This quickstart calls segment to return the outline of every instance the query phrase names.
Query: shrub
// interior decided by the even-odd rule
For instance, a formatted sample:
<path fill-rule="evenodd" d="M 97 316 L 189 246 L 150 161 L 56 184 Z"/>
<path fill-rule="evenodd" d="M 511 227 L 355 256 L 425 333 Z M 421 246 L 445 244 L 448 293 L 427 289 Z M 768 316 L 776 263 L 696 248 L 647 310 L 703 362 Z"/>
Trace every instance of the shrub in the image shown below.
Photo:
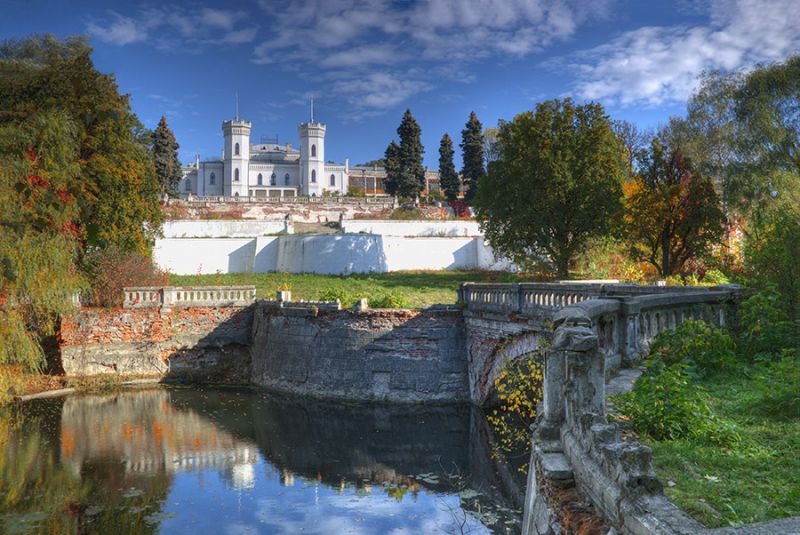
<path fill-rule="evenodd" d="M 368 305 L 373 308 L 409 308 L 409 303 L 405 296 L 402 293 L 394 291 L 387 291 L 389 292 L 382 293 L 372 297 L 368 297 Z"/>
<path fill-rule="evenodd" d="M 366 195 L 364 188 L 362 188 L 354 186 L 348 186 L 347 196 L 352 197 L 365 197 Z"/>
<path fill-rule="evenodd" d="M 644 280 L 645 273 L 640 264 L 630 259 L 626 245 L 611 238 L 600 238 L 590 241 L 583 253 L 578 258 L 576 267 L 583 277 L 591 279 L 618 279 L 622 281 L 637 282 Z"/>
<path fill-rule="evenodd" d="M 713 268 L 706 271 L 702 279 L 701 284 L 708 286 L 715 286 L 725 284 L 729 284 L 730 280 L 721 270 Z"/>
<path fill-rule="evenodd" d="M 650 357 L 659 359 L 667 366 L 682 364 L 690 375 L 703 376 L 731 368 L 736 361 L 735 343 L 732 337 L 724 330 L 716 328 L 700 320 L 696 321 L 683 321 L 675 330 L 668 330 L 658 334 L 651 344 Z"/>
<path fill-rule="evenodd" d="M 84 268 L 88 273 L 91 285 L 92 301 L 97 305 L 107 307 L 121 306 L 123 299 L 123 288 L 134 286 L 163 286 L 169 284 L 168 274 L 155 266 L 150 257 L 134 252 L 127 252 L 113 246 L 105 249 L 95 249 L 87 253 L 84 262 Z"/>
<path fill-rule="evenodd" d="M 463 200 L 457 199 L 458 200 L 449 201 L 449 204 L 452 209 L 456 218 L 470 218 L 472 214 L 471 213 L 469 205 Z"/>
<path fill-rule="evenodd" d="M 357 299 L 355 296 L 345 289 L 341 287 L 330 287 L 325 289 L 321 292 L 319 297 L 320 301 L 334 301 L 338 299 L 343 307 L 346 308 L 351 307 Z"/>
<path fill-rule="evenodd" d="M 636 432 L 648 435 L 656 440 L 671 440 L 689 438 L 700 438 L 719 445 L 728 445 L 736 442 L 740 439 L 733 426 L 718 419 L 703 399 L 700 388 L 691 382 L 686 365 L 680 363 L 665 365 L 660 359 L 648 360 L 645 373 L 639 378 L 631 391 L 615 398 L 616 407 L 631 420 L 631 426 Z"/>
<path fill-rule="evenodd" d="M 392 211 L 388 218 L 388 219 L 393 220 L 419 220 L 426 219 L 422 212 L 415 208 L 399 208 Z"/>
<path fill-rule="evenodd" d="M 742 329 L 742 342 L 743 348 L 747 355 L 754 360 L 771 360 L 773 356 L 779 354 L 784 350 L 790 350 L 797 351 L 800 346 L 800 325 L 791 321 L 785 308 L 781 304 L 781 296 L 771 287 L 766 290 L 755 294 L 741 303 L 740 310 L 740 322 Z"/>

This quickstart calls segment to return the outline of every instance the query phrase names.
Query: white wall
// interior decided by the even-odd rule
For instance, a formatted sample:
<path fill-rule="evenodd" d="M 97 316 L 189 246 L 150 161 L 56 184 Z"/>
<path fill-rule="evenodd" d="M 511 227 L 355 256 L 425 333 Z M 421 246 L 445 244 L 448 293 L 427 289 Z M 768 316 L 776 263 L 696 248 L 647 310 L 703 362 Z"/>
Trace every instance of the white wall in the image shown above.
<path fill-rule="evenodd" d="M 231 220 L 170 220 L 163 223 L 163 233 L 165 238 L 237 238 L 254 237 L 286 232 L 286 224 L 281 221 Z"/>
<path fill-rule="evenodd" d="M 351 233 L 363 233 L 390 236 L 429 236 L 433 237 L 476 236 L 482 235 L 477 221 L 462 221 L 458 220 L 448 221 L 428 221 L 424 220 L 414 221 L 379 220 L 348 220 L 343 222 L 343 231 Z"/>
<path fill-rule="evenodd" d="M 423 269 L 437 270 L 446 269 L 483 269 L 502 270 L 511 267 L 507 262 L 497 261 L 482 239 L 465 237 L 445 238 L 387 236 L 363 234 L 324 234 L 320 235 L 286 235 L 251 238 L 168 238 L 157 240 L 154 250 L 154 259 L 159 266 L 177 274 L 259 272 L 281 271 L 293 273 L 348 274 Z"/>

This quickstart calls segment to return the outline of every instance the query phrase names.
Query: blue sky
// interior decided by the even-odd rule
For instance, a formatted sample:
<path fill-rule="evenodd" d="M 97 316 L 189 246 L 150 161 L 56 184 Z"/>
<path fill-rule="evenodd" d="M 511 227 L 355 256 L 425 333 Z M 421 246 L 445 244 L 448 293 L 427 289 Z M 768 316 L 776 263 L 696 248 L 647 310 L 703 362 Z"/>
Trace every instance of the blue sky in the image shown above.
<path fill-rule="evenodd" d="M 175 132 L 184 163 L 198 154 L 205 158 L 218 155 L 222 146 L 221 121 L 234 115 L 234 96 L 238 91 L 241 116 L 253 122 L 253 142 L 266 135 L 297 143 L 297 123 L 308 118 L 309 98 L 315 96 L 316 118 L 328 124 L 326 157 L 341 162 L 348 156 L 352 164 L 380 157 L 408 106 L 422 126 L 426 166 L 437 167 L 439 139 L 446 131 L 457 141 L 470 111 L 474 110 L 486 127 L 533 107 L 542 100 L 564 96 L 601 102 L 614 119 L 626 119 L 648 129 L 664 122 L 671 115 L 680 114 L 703 69 L 745 69 L 759 62 L 778 61 L 800 51 L 800 0 L 459 0 L 392 1 L 380 0 L 122 1 L 87 1 L 1 0 L 0 39 L 50 32 L 60 36 L 86 34 L 95 50 L 94 61 L 101 71 L 114 73 L 122 91 L 130 94 L 135 112 L 146 126 L 153 128 L 163 113 Z"/>

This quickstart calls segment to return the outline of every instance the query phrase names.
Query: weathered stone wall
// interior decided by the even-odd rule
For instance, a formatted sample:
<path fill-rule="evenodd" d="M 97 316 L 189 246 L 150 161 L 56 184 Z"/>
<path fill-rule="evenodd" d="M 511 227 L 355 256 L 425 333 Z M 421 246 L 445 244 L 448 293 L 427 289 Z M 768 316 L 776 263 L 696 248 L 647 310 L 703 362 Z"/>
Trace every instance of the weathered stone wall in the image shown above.
<path fill-rule="evenodd" d="M 415 401 L 469 400 L 467 362 L 465 356 L 463 319 L 460 310 L 453 308 L 418 310 L 374 310 L 362 312 L 341 311 L 321 313 L 302 308 L 277 308 L 261 303 L 256 305 L 253 328 L 252 355 L 252 383 L 273 389 L 306 395 L 360 400 Z"/>
<path fill-rule="evenodd" d="M 190 308 L 122 309 L 83 308 L 72 317 L 63 319 L 61 325 L 61 354 L 64 371 L 70 375 L 85 375 L 102 373 L 145 374 L 161 375 L 171 378 L 203 378 L 246 383 L 250 373 L 249 343 L 252 324 L 252 309 L 248 307 L 194 307 Z"/>

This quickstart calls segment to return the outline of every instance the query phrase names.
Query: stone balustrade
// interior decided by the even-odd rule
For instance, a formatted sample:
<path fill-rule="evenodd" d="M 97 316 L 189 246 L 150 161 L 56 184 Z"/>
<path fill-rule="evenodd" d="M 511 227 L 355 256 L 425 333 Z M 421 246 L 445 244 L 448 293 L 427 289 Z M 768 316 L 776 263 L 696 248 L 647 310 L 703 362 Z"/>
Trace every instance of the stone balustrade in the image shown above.
<path fill-rule="evenodd" d="M 543 403 L 533 435 L 531 460 L 523 524 L 523 535 L 547 535 L 559 532 L 557 517 L 547 503 L 546 488 L 574 485 L 604 519 L 620 533 L 635 535 L 652 534 L 729 533 L 725 530 L 711 530 L 703 527 L 671 503 L 663 494 L 662 487 L 653 470 L 651 450 L 640 443 L 621 439 L 618 425 L 608 423 L 606 415 L 606 385 L 610 368 L 615 368 L 621 354 L 623 364 L 632 364 L 638 361 L 655 335 L 690 319 L 701 319 L 719 326 L 731 325 L 733 318 L 729 316 L 740 296 L 739 287 L 725 286 L 706 290 L 660 292 L 654 295 L 606 296 L 573 304 L 558 311 L 553 317 L 554 330 L 551 347 L 545 352 L 544 367 Z M 773 525 L 752 525 L 746 533 L 769 533 Z"/>
<path fill-rule="evenodd" d="M 256 291 L 255 286 L 213 286 L 169 287 L 129 287 L 123 289 L 124 293 L 123 308 L 172 307 L 219 307 L 248 306 L 255 301 Z"/>

